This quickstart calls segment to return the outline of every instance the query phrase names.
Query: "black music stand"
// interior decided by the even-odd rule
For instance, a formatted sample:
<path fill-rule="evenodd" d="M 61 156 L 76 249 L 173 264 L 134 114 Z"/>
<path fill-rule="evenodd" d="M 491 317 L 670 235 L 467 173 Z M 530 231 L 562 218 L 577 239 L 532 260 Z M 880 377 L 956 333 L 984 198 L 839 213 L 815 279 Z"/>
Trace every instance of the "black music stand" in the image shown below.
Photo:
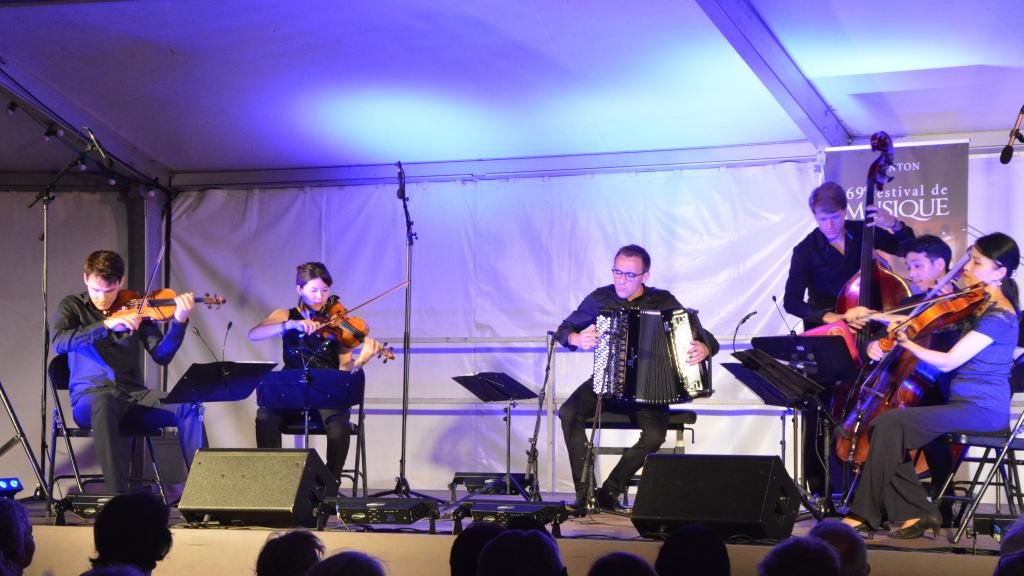
<path fill-rule="evenodd" d="M 745 386 L 753 392 L 768 405 L 782 407 L 792 410 L 805 410 L 813 406 L 830 421 L 830 426 L 836 424 L 827 411 L 821 411 L 816 396 L 825 388 L 801 373 L 783 364 L 761 349 L 755 349 L 738 351 L 731 354 L 741 363 L 723 363 L 722 366 L 735 376 Z M 804 486 L 797 484 L 803 505 L 816 519 L 821 520 L 830 509 L 831 498 L 826 498 L 824 502 L 815 499 Z M 826 430 L 825 444 L 827 449 L 831 441 Z M 828 472 L 828 454 L 826 454 L 825 463 L 826 479 Z M 803 481 L 803 471 L 799 475 Z M 794 435 L 796 430 L 794 420 Z"/>
<path fill-rule="evenodd" d="M 840 336 L 810 336 L 782 335 L 784 336 L 757 337 L 751 338 L 751 344 L 754 349 L 762 350 L 772 357 L 783 362 L 818 383 L 830 386 L 836 382 L 855 380 L 859 370 L 851 356 L 845 340 Z"/>
<path fill-rule="evenodd" d="M 852 357 L 846 341 L 840 336 L 799 336 L 790 334 L 772 337 L 756 337 L 751 340 L 752 346 L 787 364 L 810 379 L 830 389 L 838 382 L 857 380 L 860 371 Z M 820 402 L 816 402 L 814 407 L 819 425 L 817 433 L 823 440 L 824 453 L 822 458 L 824 466 L 825 484 L 828 492 L 826 500 L 831 512 L 832 499 L 831 457 L 833 432 L 837 424 L 827 407 L 823 407 Z M 849 471 L 844 463 L 844 488 Z M 824 420 L 824 427 L 820 424 Z"/>
<path fill-rule="evenodd" d="M 261 379 L 277 365 L 273 362 L 226 362 L 195 363 L 190 366 L 167 395 L 161 400 L 161 404 L 192 404 L 199 408 L 200 425 L 204 426 L 205 410 L 203 404 L 207 402 L 238 401 L 249 397 Z"/>
<path fill-rule="evenodd" d="M 538 398 L 537 394 L 506 374 L 499 372 L 482 372 L 473 375 L 457 376 L 452 378 L 483 402 L 504 402 L 506 433 L 506 471 L 501 482 L 495 482 L 480 492 L 496 492 L 503 489 L 506 495 L 520 494 L 529 501 L 530 496 L 511 472 L 511 422 L 512 408 L 517 405 L 517 401 Z M 452 486 L 456 484 L 463 473 L 456 473 Z"/>
<path fill-rule="evenodd" d="M 277 365 L 273 362 L 227 362 L 195 363 L 190 366 L 163 400 L 163 404 L 201 404 L 206 402 L 233 401 L 242 400 L 249 397 L 263 378 Z"/>
<path fill-rule="evenodd" d="M 309 424 L 309 413 L 311 409 L 326 408 L 349 407 L 362 401 L 365 382 L 365 373 L 361 370 L 354 373 L 340 370 L 319 368 L 291 369 L 268 373 L 258 384 L 258 404 L 262 407 L 282 409 L 297 409 L 303 411 L 304 421 L 304 439 L 303 448 L 308 448 Z"/>

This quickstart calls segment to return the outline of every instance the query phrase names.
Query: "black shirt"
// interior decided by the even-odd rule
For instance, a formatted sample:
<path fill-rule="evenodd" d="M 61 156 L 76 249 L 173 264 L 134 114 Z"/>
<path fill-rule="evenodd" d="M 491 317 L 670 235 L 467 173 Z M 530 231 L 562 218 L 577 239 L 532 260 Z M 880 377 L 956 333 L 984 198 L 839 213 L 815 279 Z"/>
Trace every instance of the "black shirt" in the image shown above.
<path fill-rule="evenodd" d="M 864 230 L 864 222 L 846 220 L 845 225 L 845 254 L 840 254 L 817 227 L 794 247 L 784 295 L 784 307 L 787 312 L 802 319 L 806 330 L 823 324 L 823 314 L 834 311 L 836 298 L 843 286 L 860 269 L 861 247 Z M 901 243 L 914 238 L 914 232 L 909 226 L 903 225 L 897 232 L 892 233 L 880 228 L 875 229 L 875 248 L 891 254 L 898 254 Z M 805 292 L 809 296 L 805 302 Z"/>
<path fill-rule="evenodd" d="M 595 290 L 584 299 L 576 310 L 565 319 L 556 331 L 555 338 L 564 346 L 572 350 L 577 348 L 569 344 L 568 338 L 571 333 L 580 331 L 595 323 L 600 310 L 608 308 L 621 309 L 664 310 L 683 306 L 669 291 L 644 286 L 642 295 L 632 301 L 618 297 L 615 291 L 614 285 L 608 285 Z M 719 351 L 719 344 L 713 335 L 702 328 L 702 337 L 698 339 L 708 346 L 711 356 Z"/>
<path fill-rule="evenodd" d="M 167 365 L 173 358 L 184 338 L 187 324 L 171 320 L 166 337 L 156 324 L 147 320 L 141 323 L 138 330 L 131 332 L 113 332 L 104 325 L 105 314 L 93 305 L 86 291 L 63 299 L 59 306 L 58 318 L 54 326 L 53 343 L 55 354 L 67 354 L 71 376 L 69 387 L 73 404 L 81 394 L 103 387 L 113 387 L 128 392 L 145 388 L 140 353 L 140 344 L 159 365 Z"/>
<path fill-rule="evenodd" d="M 329 339 L 314 335 L 305 335 L 299 330 L 288 330 L 282 335 L 283 357 L 284 368 L 289 369 L 318 368 L 339 369 L 339 355 L 342 351 L 342 347 L 338 339 Z M 289 313 L 289 320 L 300 320 L 305 318 L 297 308 L 290 308 Z"/>

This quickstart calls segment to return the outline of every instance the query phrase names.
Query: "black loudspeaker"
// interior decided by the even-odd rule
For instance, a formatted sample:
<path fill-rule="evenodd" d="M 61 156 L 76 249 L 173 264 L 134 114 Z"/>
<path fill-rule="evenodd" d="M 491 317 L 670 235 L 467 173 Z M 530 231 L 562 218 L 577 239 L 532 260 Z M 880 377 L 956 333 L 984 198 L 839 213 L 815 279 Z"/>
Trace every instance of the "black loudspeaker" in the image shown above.
<path fill-rule="evenodd" d="M 314 450 L 292 449 L 202 449 L 197 452 L 178 507 L 183 518 L 190 522 L 217 522 L 223 525 L 237 525 L 278 527 L 315 526 L 317 509 L 324 499 L 337 496 L 339 482 L 328 471 L 320 457 Z"/>
<path fill-rule="evenodd" d="M 726 539 L 741 536 L 757 539 L 784 539 L 791 535 L 800 503 L 800 495 L 778 456 L 735 456 L 651 454 L 647 458 L 634 503 L 632 522 L 642 537 L 663 538 L 684 525 L 702 524 Z"/>

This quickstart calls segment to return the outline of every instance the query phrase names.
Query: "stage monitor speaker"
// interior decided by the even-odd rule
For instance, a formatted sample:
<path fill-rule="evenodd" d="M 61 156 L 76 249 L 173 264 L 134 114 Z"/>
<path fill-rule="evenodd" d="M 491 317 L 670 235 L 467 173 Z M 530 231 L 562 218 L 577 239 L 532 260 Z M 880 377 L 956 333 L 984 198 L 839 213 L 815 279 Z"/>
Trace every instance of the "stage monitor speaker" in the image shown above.
<path fill-rule="evenodd" d="M 190 522 L 216 522 L 222 525 L 239 525 L 277 527 L 316 526 L 316 516 L 319 505 L 324 499 L 337 496 L 338 482 L 328 471 L 320 457 L 314 450 L 294 449 L 204 449 L 197 452 L 178 507 L 183 518 Z"/>
<path fill-rule="evenodd" d="M 799 490 L 787 473 L 780 458 L 776 456 L 751 456 L 650 454 L 647 458 L 634 503 L 632 522 L 642 537 L 664 538 L 680 527 L 690 524 L 702 524 L 726 539 L 740 536 L 754 539 L 783 539 L 791 535 L 800 502 Z"/>

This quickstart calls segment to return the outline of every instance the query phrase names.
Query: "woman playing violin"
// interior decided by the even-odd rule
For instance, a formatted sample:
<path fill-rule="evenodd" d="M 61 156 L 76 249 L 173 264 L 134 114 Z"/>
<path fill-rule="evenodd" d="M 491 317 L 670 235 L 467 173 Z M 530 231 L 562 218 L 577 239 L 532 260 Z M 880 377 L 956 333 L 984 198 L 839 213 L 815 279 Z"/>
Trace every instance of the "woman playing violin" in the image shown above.
<path fill-rule="evenodd" d="M 1008 381 L 1018 336 L 1019 303 L 1017 285 L 1012 278 L 1020 260 L 1019 248 L 1013 239 L 1001 232 L 979 238 L 971 250 L 970 259 L 964 269 L 964 279 L 968 285 L 982 283 L 988 298 L 975 313 L 973 325 L 948 352 L 928 349 L 912 341 L 902 330 L 902 322 L 889 324 L 898 343 L 921 360 L 945 372 L 957 370 L 950 383 L 949 404 L 890 410 L 875 418 L 869 426 L 870 449 L 845 523 L 864 531 L 880 529 L 883 510 L 895 526 L 888 534 L 894 538 L 917 538 L 930 530 L 937 536 L 942 521 L 936 504 L 929 500 L 906 453 L 952 430 L 986 433 L 1005 431 L 1009 420 L 1010 392 Z"/>
<path fill-rule="evenodd" d="M 284 369 L 322 368 L 346 370 L 359 369 L 380 352 L 382 345 L 372 338 L 365 337 L 358 357 L 353 360 L 353 349 L 344 347 L 338 339 L 322 337 L 316 333 L 322 326 L 323 315 L 329 303 L 333 280 L 325 265 L 319 262 L 310 262 L 297 266 L 296 291 L 299 297 L 297 306 L 290 309 L 277 309 L 247 333 L 250 341 L 257 342 L 276 336 L 282 336 Z M 338 478 L 347 456 L 350 438 L 350 410 L 347 406 L 316 411 L 324 427 L 327 438 L 327 468 Z M 287 423 L 302 421 L 302 412 L 298 410 L 285 410 L 260 407 L 256 419 L 257 446 L 261 448 L 281 448 L 280 427 Z"/>

